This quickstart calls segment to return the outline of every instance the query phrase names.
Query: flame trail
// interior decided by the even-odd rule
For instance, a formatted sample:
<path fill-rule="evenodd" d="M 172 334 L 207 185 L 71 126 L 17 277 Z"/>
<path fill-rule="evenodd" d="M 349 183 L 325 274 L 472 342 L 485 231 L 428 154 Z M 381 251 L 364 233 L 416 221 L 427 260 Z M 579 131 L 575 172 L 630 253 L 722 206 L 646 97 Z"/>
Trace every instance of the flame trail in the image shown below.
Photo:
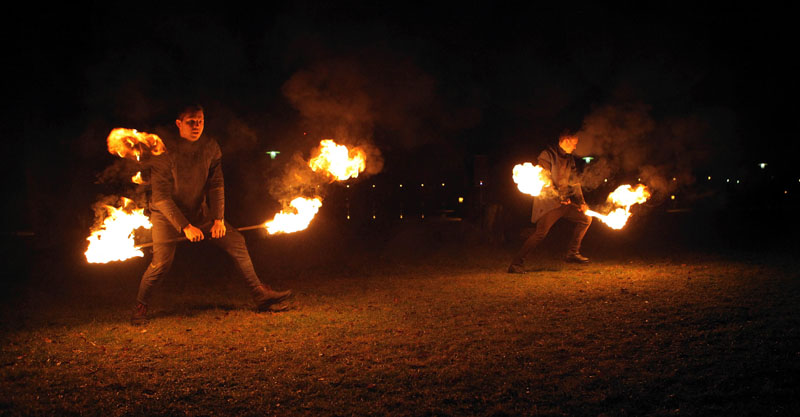
<path fill-rule="evenodd" d="M 527 163 L 515 165 L 513 169 L 513 180 L 517 185 L 519 190 L 524 193 L 533 196 L 539 196 L 544 188 L 552 185 L 548 172 L 538 165 L 534 166 L 529 162 L 525 162 Z"/>
<path fill-rule="evenodd" d="M 160 137 L 154 134 L 144 132 L 140 132 L 135 129 L 119 128 L 115 128 L 110 133 L 107 139 L 108 150 L 111 154 L 115 154 L 123 158 L 135 159 L 139 161 L 142 155 L 149 152 L 154 155 L 159 155 L 166 152 L 166 148 Z"/>
<path fill-rule="evenodd" d="M 269 221 L 264 224 L 269 234 L 284 233 L 291 233 L 306 229 L 317 213 L 322 204 L 321 200 L 318 196 L 312 199 L 300 197 L 298 197 L 290 202 L 290 208 L 282 210 L 281 212 L 276 214 L 273 220 Z"/>
<path fill-rule="evenodd" d="M 342 181 L 356 177 L 366 169 L 366 153 L 360 148 L 349 149 L 346 145 L 340 145 L 330 139 L 321 140 L 315 156 L 308 161 L 308 167 L 315 172 L 322 172 L 331 177 L 331 181 L 337 180 Z M 289 203 L 287 208 L 276 214 L 274 218 L 264 224 L 269 234 L 284 233 L 291 233 L 306 229 L 317 213 L 322 204 L 322 197 L 306 198 L 301 196 L 295 198 Z"/>
<path fill-rule="evenodd" d="M 623 228 L 627 222 L 628 218 L 631 216 L 630 209 L 634 204 L 640 204 L 645 202 L 651 195 L 647 187 L 642 184 L 638 184 L 634 189 L 630 185 L 626 184 L 619 187 L 609 195 L 607 201 L 618 207 L 605 215 L 592 210 L 587 210 L 585 214 L 599 219 L 613 229 L 618 230 Z"/>
<path fill-rule="evenodd" d="M 321 141 L 318 150 L 318 155 L 310 160 L 308 165 L 314 172 L 323 171 L 335 179 L 340 181 L 358 177 L 359 173 L 363 172 L 366 167 L 366 153 L 359 147 L 349 149 L 344 145 L 339 145 L 329 138 Z"/>
<path fill-rule="evenodd" d="M 104 263 L 124 260 L 134 257 L 143 257 L 143 252 L 135 247 L 134 236 L 135 229 L 141 228 L 150 229 L 152 225 L 141 209 L 136 208 L 132 201 L 122 196 L 120 207 L 105 206 L 107 215 L 100 226 L 94 230 L 88 238 L 89 245 L 85 255 L 89 263 Z"/>

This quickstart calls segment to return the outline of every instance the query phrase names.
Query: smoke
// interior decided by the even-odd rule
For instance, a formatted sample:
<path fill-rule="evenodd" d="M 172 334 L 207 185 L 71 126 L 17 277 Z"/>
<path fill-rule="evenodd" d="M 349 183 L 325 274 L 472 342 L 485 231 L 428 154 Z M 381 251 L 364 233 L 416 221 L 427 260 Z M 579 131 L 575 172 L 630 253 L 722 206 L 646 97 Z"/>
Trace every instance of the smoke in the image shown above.
<path fill-rule="evenodd" d="M 581 129 L 577 134 L 581 140 L 575 153 L 594 157 L 593 161 L 586 166 L 582 175 L 582 184 L 588 191 L 608 182 L 615 184 L 634 181 L 641 182 L 648 186 L 653 195 L 652 202 L 657 204 L 679 188 L 693 184 L 695 180 L 695 172 L 708 164 L 728 125 L 722 120 L 704 116 L 700 113 L 658 120 L 652 116 L 650 107 L 642 103 L 607 104 L 594 110 L 585 118 Z"/>

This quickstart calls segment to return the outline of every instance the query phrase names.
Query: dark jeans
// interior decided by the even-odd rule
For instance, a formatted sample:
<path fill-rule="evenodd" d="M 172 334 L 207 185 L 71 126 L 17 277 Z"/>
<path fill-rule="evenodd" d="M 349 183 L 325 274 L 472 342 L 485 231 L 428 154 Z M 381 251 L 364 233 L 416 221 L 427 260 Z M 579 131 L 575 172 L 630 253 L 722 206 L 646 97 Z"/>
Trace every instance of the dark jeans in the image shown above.
<path fill-rule="evenodd" d="M 525 257 L 530 254 L 547 235 L 554 223 L 563 217 L 572 222 L 576 223 L 572 238 L 568 250 L 568 255 L 579 253 L 581 242 L 592 221 L 591 217 L 586 215 L 580 211 L 578 207 L 572 204 L 564 204 L 544 214 L 537 222 L 535 232 L 528 238 L 512 261 L 512 265 L 523 266 Z"/>
<path fill-rule="evenodd" d="M 204 241 L 209 241 L 226 251 L 233 259 L 241 276 L 243 276 L 248 286 L 253 290 L 262 284 L 255 271 L 242 234 L 226 221 L 226 235 L 221 238 L 211 238 L 210 228 L 213 222 L 205 223 L 198 227 L 204 232 Z M 163 276 L 170 268 L 174 259 L 177 242 L 170 243 L 156 243 L 153 247 L 153 257 L 150 264 L 142 276 L 137 297 L 138 302 L 147 305 L 149 296 L 154 286 L 160 282 Z M 182 233 L 178 232 L 164 216 L 154 211 L 151 216 L 153 242 L 162 242 L 180 237 Z"/>

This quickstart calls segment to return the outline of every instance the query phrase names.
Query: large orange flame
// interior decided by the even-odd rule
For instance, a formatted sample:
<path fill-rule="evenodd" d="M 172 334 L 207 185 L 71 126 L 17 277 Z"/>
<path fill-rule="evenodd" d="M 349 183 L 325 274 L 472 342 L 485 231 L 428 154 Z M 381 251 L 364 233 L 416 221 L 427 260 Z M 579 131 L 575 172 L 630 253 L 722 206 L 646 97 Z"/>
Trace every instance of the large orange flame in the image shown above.
<path fill-rule="evenodd" d="M 320 142 L 319 153 L 309 161 L 309 166 L 314 172 L 321 171 L 325 172 L 331 176 L 336 180 L 346 180 L 350 178 L 355 178 L 366 169 L 366 153 L 361 149 L 356 147 L 349 150 L 346 146 L 336 144 L 332 139 L 325 139 Z"/>
<path fill-rule="evenodd" d="M 517 185 L 519 190 L 524 193 L 533 196 L 539 196 L 541 193 L 543 188 L 548 187 L 552 184 L 547 171 L 538 165 L 534 166 L 529 162 L 525 162 L 527 163 L 515 165 L 513 169 L 513 180 Z"/>
<path fill-rule="evenodd" d="M 107 139 L 108 148 L 109 152 L 124 158 L 139 160 L 143 154 L 148 152 L 155 156 L 165 152 L 166 148 L 163 142 L 159 136 L 144 132 L 140 132 L 135 129 L 115 128 L 110 133 Z"/>
<path fill-rule="evenodd" d="M 274 219 L 264 224 L 269 234 L 284 233 L 291 233 L 306 229 L 319 210 L 322 204 L 321 199 L 317 197 L 313 199 L 298 197 L 291 201 L 289 209 L 285 209 L 275 215 Z"/>
<path fill-rule="evenodd" d="M 619 187 L 609 195 L 607 200 L 617 208 L 605 215 L 592 210 L 587 210 L 586 214 L 599 219 L 613 229 L 619 230 L 623 228 L 627 222 L 628 218 L 631 216 L 630 209 L 634 204 L 640 204 L 645 202 L 651 195 L 646 186 L 639 184 L 634 188 L 630 185 L 625 184 Z"/>
<path fill-rule="evenodd" d="M 89 245 L 85 255 L 89 263 L 104 263 L 124 260 L 134 257 L 143 257 L 143 251 L 135 248 L 134 235 L 135 230 L 139 228 L 151 229 L 152 225 L 141 209 L 136 209 L 132 200 L 122 197 L 120 207 L 106 206 L 107 216 L 99 227 L 87 238 Z"/>

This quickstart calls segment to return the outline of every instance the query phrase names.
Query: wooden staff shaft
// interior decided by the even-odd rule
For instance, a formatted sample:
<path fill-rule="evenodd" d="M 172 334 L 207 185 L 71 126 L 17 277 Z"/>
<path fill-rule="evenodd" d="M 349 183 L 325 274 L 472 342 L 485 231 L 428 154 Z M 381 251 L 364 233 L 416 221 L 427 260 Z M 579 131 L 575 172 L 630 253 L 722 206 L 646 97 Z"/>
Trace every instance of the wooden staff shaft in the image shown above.
<path fill-rule="evenodd" d="M 135 246 L 136 249 L 140 249 L 150 247 L 157 243 L 172 243 L 185 241 L 189 240 L 184 236 L 182 236 L 177 238 L 166 240 L 158 242 L 151 242 L 138 245 Z M 260 224 L 237 228 L 235 229 L 238 231 L 244 231 L 258 229 L 265 229 L 264 224 L 262 223 Z"/>

